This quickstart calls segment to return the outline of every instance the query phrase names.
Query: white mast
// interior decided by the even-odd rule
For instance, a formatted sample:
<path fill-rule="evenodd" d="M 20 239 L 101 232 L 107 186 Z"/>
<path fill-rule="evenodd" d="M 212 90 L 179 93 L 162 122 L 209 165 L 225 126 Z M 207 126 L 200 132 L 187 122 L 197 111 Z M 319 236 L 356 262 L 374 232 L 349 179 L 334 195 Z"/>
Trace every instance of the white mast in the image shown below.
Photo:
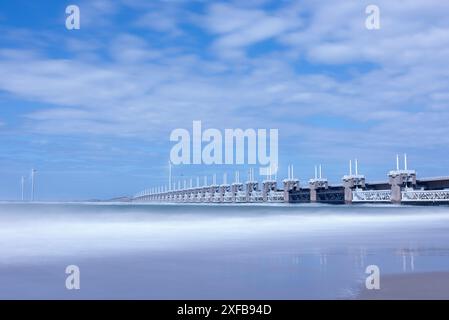
<path fill-rule="evenodd" d="M 349 160 L 349 175 L 352 176 L 352 160 Z"/>
<path fill-rule="evenodd" d="M 319 166 L 319 177 L 321 180 L 322 176 L 322 172 L 321 163 Z"/>
<path fill-rule="evenodd" d="M 408 154 L 404 153 L 404 170 L 407 170 L 407 155 Z"/>
<path fill-rule="evenodd" d="M 34 195 L 35 187 L 34 178 L 36 170 L 34 169 L 32 169 L 31 172 L 31 201 L 34 201 Z"/>
<path fill-rule="evenodd" d="M 399 156 L 397 153 L 396 158 L 396 170 L 399 171 Z"/>
<path fill-rule="evenodd" d="M 355 174 L 358 175 L 358 161 L 359 160 L 355 159 Z"/>
<path fill-rule="evenodd" d="M 168 163 L 169 161 L 169 182 L 168 180 L 169 184 L 169 189 L 171 189 L 172 181 L 172 171 L 171 162 L 169 159 Z"/>

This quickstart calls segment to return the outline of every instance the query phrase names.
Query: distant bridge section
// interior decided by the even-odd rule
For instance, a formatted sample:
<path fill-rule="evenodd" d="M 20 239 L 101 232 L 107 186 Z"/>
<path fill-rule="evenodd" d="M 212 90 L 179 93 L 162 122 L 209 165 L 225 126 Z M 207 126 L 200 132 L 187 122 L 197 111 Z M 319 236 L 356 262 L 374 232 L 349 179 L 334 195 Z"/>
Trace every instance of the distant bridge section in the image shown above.
<path fill-rule="evenodd" d="M 449 204 L 449 176 L 417 179 L 415 170 L 408 170 L 406 155 L 404 155 L 404 169 L 399 169 L 399 156 L 396 161 L 396 169 L 388 172 L 388 181 L 367 182 L 364 175 L 359 174 L 357 160 L 355 160 L 355 174 L 352 170 L 352 161 L 349 162 L 349 174 L 343 176 L 341 185 L 330 185 L 327 179 L 323 177 L 321 167 L 315 167 L 315 177 L 309 180 L 306 186 L 301 187 L 300 182 L 293 174 L 293 166 L 288 167 L 288 177 L 282 181 L 282 187 L 278 187 L 278 182 L 270 176 L 260 183 L 254 179 L 254 175 L 251 168 L 247 182 L 241 183 L 237 172 L 235 180 L 232 184 L 227 184 L 225 175 L 221 185 L 217 184 L 215 176 L 211 185 L 207 185 L 207 178 L 203 186 L 200 186 L 197 178 L 197 186 L 193 188 L 191 180 L 190 187 L 186 187 L 186 180 L 182 189 L 180 183 L 171 185 L 171 176 L 169 186 L 149 189 L 143 191 L 134 196 L 133 201 L 148 202 L 203 203 L 316 203 L 339 204 L 376 203 L 385 203 L 429 205 Z"/>

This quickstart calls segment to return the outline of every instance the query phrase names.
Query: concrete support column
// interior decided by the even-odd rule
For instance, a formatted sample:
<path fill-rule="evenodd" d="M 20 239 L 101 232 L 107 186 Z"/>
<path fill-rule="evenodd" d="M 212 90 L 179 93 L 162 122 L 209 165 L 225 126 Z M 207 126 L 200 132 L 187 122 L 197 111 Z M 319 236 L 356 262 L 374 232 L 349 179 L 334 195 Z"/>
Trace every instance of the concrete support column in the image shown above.
<path fill-rule="evenodd" d="M 229 186 L 227 185 L 221 185 L 219 188 L 219 196 L 220 202 L 224 202 L 225 193 L 227 192 Z"/>
<path fill-rule="evenodd" d="M 232 197 L 232 202 L 236 202 L 238 192 L 241 191 L 243 191 L 243 184 L 239 183 L 233 183 L 231 187 Z"/>
<path fill-rule="evenodd" d="M 401 203 L 402 195 L 401 190 L 401 186 L 397 184 L 392 184 L 391 187 L 391 202 L 394 203 L 398 204 Z"/>
<path fill-rule="evenodd" d="M 270 185 L 268 183 L 264 182 L 263 181 L 262 190 L 262 196 L 263 202 L 267 202 L 268 200 L 268 194 L 270 190 Z"/>
<path fill-rule="evenodd" d="M 344 195 L 345 203 L 348 204 L 352 204 L 353 198 L 353 190 L 356 188 L 365 188 L 365 176 L 361 175 L 347 175 L 342 177 L 344 189 Z"/>
<path fill-rule="evenodd" d="M 309 179 L 310 197 L 310 202 L 314 203 L 317 202 L 317 190 L 320 189 L 327 189 L 328 187 L 328 181 L 325 179 L 311 179 L 310 181 Z"/>
<path fill-rule="evenodd" d="M 216 185 L 212 185 L 210 188 L 210 195 L 209 202 L 213 202 L 215 197 L 215 195 L 218 191 L 218 186 Z"/>
<path fill-rule="evenodd" d="M 284 202 L 288 203 L 290 201 L 289 197 L 290 195 L 290 191 L 295 190 L 299 190 L 299 180 L 295 179 L 287 179 L 283 181 L 284 198 Z"/>
<path fill-rule="evenodd" d="M 231 185 L 232 200 L 231 200 L 233 203 L 236 202 L 236 197 L 238 190 L 237 186 L 235 183 Z"/>
<path fill-rule="evenodd" d="M 267 202 L 270 191 L 274 190 L 275 192 L 277 189 L 277 185 L 276 181 L 272 180 L 265 180 L 267 181 L 263 181 L 262 192 L 262 197 L 264 202 Z"/>
<path fill-rule="evenodd" d="M 352 186 L 345 184 L 344 185 L 344 199 L 346 204 L 352 204 L 353 196 L 353 191 Z"/>
<path fill-rule="evenodd" d="M 199 201 L 199 197 L 200 193 L 198 189 L 195 189 L 193 195 L 193 202 L 197 202 Z"/>
<path fill-rule="evenodd" d="M 315 203 L 317 200 L 317 195 L 316 186 L 314 185 L 310 185 L 310 202 L 311 202 Z"/>
<path fill-rule="evenodd" d="M 251 195 L 253 191 L 257 191 L 258 189 L 258 183 L 254 181 L 248 181 L 246 184 L 246 201 L 249 202 L 250 202 Z"/>
<path fill-rule="evenodd" d="M 205 202 L 205 199 L 206 189 L 207 188 L 203 187 L 200 192 L 200 202 Z"/>
<path fill-rule="evenodd" d="M 391 203 L 401 203 L 402 199 L 402 192 L 403 188 L 415 187 L 416 183 L 416 172 L 413 170 L 397 170 L 389 172 L 389 182 L 391 186 Z"/>

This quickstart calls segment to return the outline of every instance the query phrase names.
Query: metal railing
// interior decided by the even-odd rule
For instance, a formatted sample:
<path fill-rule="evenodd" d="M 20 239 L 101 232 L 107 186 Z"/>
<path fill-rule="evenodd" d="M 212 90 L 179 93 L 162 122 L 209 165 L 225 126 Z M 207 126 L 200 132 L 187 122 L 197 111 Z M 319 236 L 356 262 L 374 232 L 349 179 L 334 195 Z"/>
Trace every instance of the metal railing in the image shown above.
<path fill-rule="evenodd" d="M 445 202 L 449 201 L 449 190 L 404 190 L 406 191 L 402 191 L 402 201 L 405 202 L 409 201 L 416 202 L 427 202 L 431 201 L 436 202 L 441 202 L 445 201 Z"/>
<path fill-rule="evenodd" d="M 390 202 L 391 200 L 391 190 L 357 190 L 353 191 L 353 202 Z"/>

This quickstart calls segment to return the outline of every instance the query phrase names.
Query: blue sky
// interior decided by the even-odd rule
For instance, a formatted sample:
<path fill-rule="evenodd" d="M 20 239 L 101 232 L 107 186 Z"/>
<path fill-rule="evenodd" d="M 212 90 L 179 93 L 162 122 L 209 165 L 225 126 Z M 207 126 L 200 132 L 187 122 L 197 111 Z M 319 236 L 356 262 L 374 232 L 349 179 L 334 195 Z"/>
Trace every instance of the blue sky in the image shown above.
<path fill-rule="evenodd" d="M 28 177 L 31 167 L 37 168 L 37 199 L 58 200 L 104 198 L 133 194 L 143 188 L 165 183 L 170 147 L 169 134 L 175 128 L 191 128 L 193 120 L 202 120 L 204 128 L 279 128 L 280 177 L 286 175 L 287 164 L 295 163 L 295 171 L 303 184 L 312 176 L 314 164 L 321 163 L 326 176 L 333 182 L 339 182 L 350 158 L 358 158 L 361 170 L 369 180 L 384 180 L 387 171 L 394 166 L 396 153 L 408 153 L 410 166 L 418 171 L 418 176 L 449 175 L 448 93 L 449 71 L 446 64 L 449 53 L 449 3 L 437 0 L 379 1 L 190 1 L 96 0 L 67 2 L 66 1 L 1 1 L 0 9 L 0 199 L 17 199 L 20 195 L 20 176 Z M 184 178 L 239 169 L 244 177 L 245 167 L 191 165 L 173 168 L 175 176 Z M 381 30 L 365 29 L 365 7 L 372 2 L 380 7 Z M 81 12 L 81 30 L 65 29 L 65 7 L 70 4 L 78 5 Z"/>

